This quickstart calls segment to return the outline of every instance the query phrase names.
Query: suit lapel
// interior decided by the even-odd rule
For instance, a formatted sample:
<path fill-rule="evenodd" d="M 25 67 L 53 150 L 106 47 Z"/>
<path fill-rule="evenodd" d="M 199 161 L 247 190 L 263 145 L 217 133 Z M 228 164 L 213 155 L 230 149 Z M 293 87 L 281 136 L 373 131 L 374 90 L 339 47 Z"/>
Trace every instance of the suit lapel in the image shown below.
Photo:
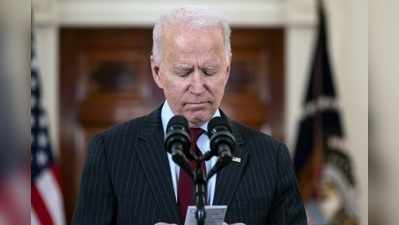
<path fill-rule="evenodd" d="M 178 208 L 176 202 L 172 181 L 167 153 L 164 147 L 163 141 L 164 137 L 160 115 L 161 107 L 147 116 L 143 126 L 141 127 L 142 131 L 138 137 L 137 143 L 137 147 L 140 152 L 138 156 L 142 164 L 143 170 L 149 183 L 154 196 L 156 200 L 156 204 L 162 208 L 167 214 L 168 219 L 173 220 L 169 222 L 175 222 L 179 220 Z"/>
<path fill-rule="evenodd" d="M 217 174 L 215 195 L 213 205 L 229 205 L 245 169 L 248 161 L 248 154 L 243 147 L 244 145 L 244 140 L 239 132 L 238 127 L 233 124 L 235 123 L 230 122 L 230 125 L 233 131 L 233 134 L 236 138 L 237 143 L 237 147 L 233 155 L 233 156 L 241 160 L 239 162 L 233 160 L 229 165 L 224 168 Z M 223 112 L 221 116 L 225 116 Z"/>

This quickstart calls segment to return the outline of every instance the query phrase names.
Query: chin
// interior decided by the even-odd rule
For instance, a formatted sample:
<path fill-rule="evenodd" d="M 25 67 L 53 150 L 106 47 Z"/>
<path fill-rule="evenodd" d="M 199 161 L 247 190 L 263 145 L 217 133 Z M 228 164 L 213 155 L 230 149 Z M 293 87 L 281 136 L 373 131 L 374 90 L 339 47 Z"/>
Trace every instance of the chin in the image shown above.
<path fill-rule="evenodd" d="M 186 116 L 187 120 L 188 119 L 191 126 L 200 126 L 209 120 L 210 120 L 211 116 L 208 112 L 204 113 L 196 113 Z"/>

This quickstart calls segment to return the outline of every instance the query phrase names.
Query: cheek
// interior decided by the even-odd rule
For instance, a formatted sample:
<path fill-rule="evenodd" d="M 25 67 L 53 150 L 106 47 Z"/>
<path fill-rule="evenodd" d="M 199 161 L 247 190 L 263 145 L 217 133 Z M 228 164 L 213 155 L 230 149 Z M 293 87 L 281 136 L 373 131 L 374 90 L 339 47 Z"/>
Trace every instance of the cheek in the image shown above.
<path fill-rule="evenodd" d="M 215 94 L 219 98 L 221 98 L 223 96 L 225 88 L 227 81 L 226 79 L 221 78 L 216 80 L 212 83 L 213 90 Z"/>
<path fill-rule="evenodd" d="M 164 91 L 168 98 L 172 98 L 178 100 L 183 96 L 185 88 L 185 86 L 184 82 L 173 80 L 168 80 L 164 85 Z"/>

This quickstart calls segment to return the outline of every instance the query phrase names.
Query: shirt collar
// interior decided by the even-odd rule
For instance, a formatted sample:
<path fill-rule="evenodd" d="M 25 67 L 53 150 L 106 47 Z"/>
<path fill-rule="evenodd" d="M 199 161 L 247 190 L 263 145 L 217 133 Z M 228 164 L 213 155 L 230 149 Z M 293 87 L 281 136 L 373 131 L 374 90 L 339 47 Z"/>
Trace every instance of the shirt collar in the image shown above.
<path fill-rule="evenodd" d="M 169 121 L 174 115 L 174 114 L 167 101 L 166 99 L 162 107 L 161 113 L 161 117 L 164 134 L 166 134 L 167 125 Z M 203 124 L 200 128 L 201 128 L 207 132 L 208 131 L 207 128 L 209 120 L 207 122 Z M 213 115 L 212 118 L 221 116 L 219 109 L 217 109 Z"/>

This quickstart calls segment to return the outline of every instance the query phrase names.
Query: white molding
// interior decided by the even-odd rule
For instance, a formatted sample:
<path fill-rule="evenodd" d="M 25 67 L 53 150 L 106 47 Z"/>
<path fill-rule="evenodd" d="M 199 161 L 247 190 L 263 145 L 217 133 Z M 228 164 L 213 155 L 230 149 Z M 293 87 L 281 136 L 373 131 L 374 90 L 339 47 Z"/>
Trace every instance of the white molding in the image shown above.
<path fill-rule="evenodd" d="M 150 2 L 134 1 L 74 0 L 33 0 L 41 3 L 40 10 L 36 10 L 35 15 L 35 24 L 44 26 L 48 25 L 69 26 L 150 26 L 158 20 L 159 16 L 172 9 L 186 5 L 181 1 L 157 1 L 151 0 Z M 264 1 L 247 1 L 244 3 L 240 1 L 190 1 L 190 5 L 199 6 L 205 6 L 223 12 L 227 20 L 234 26 L 259 26 L 263 27 L 284 26 L 313 26 L 315 22 L 312 0 L 266 0 Z"/>
<path fill-rule="evenodd" d="M 58 17 L 57 12 L 58 1 L 52 0 L 32 0 L 33 16 L 33 21 L 35 26 L 43 27 L 44 26 L 53 26 L 58 24 Z"/>
<path fill-rule="evenodd" d="M 315 0 L 289 0 L 286 5 L 285 24 L 288 26 L 313 26 L 315 25 L 317 20 L 316 15 Z"/>
<path fill-rule="evenodd" d="M 155 23 L 159 18 L 159 16 L 170 10 L 181 6 L 181 4 L 168 2 L 165 1 L 154 4 L 135 2 L 61 2 L 60 22 L 64 25 L 122 25 L 139 25 L 149 26 Z M 208 4 L 207 7 L 222 11 L 231 24 L 236 25 L 276 25 L 282 23 L 282 9 L 281 4 L 274 4 L 254 3 L 242 4 L 235 2 L 230 3 L 220 3 Z M 200 6 L 202 4 L 190 4 Z"/>

